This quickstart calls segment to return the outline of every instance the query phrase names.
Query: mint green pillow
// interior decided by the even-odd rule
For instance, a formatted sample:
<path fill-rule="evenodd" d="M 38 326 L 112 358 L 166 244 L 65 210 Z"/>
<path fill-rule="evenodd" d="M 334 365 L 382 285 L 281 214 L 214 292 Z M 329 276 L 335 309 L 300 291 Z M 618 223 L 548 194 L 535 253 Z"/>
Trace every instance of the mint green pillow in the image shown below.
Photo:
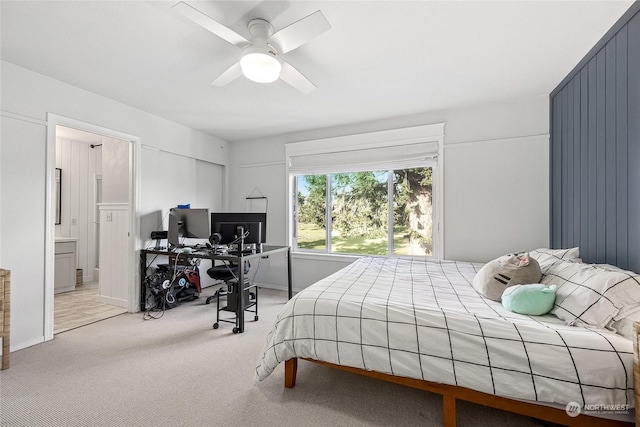
<path fill-rule="evenodd" d="M 522 314 L 531 315 L 542 315 L 547 313 L 554 307 L 556 289 L 556 285 L 552 285 L 548 286 L 543 284 L 528 284 L 526 285 L 516 285 L 506 288 L 502 295 L 502 303 L 505 308 L 510 311 Z"/>

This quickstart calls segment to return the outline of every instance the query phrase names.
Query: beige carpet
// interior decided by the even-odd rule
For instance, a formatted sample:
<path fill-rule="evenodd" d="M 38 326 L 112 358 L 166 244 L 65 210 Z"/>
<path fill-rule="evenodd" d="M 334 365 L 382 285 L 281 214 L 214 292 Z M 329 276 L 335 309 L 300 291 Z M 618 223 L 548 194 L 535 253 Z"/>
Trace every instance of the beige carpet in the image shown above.
<path fill-rule="evenodd" d="M 297 426 L 438 426 L 442 424 L 441 400 L 439 396 L 301 361 L 295 389 L 283 388 L 283 370 L 279 369 L 263 382 L 253 384 L 254 368 L 266 334 L 286 298 L 285 291 L 260 290 L 260 320 L 254 323 L 252 314 L 243 334 L 231 334 L 232 324 L 223 323 L 218 330 L 211 329 L 215 318 L 215 305 L 204 305 L 204 298 L 167 311 L 161 319 L 143 320 L 141 313 L 125 314 L 56 335 L 54 340 L 12 353 L 10 369 L 0 372 L 0 425 L 5 426 Z M 462 402 L 458 403 L 458 426 L 541 426 L 536 420 Z"/>

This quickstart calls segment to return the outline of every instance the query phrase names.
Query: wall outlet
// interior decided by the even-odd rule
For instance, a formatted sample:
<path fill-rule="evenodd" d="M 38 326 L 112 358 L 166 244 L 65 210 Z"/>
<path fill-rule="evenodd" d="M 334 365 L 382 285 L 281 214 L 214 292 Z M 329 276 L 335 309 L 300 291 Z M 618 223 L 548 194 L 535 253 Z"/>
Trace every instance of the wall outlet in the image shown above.
<path fill-rule="evenodd" d="M 106 215 L 106 221 L 111 222 L 113 220 L 112 217 L 112 212 L 107 212 Z"/>
<path fill-rule="evenodd" d="M 77 225 L 77 220 L 76 218 L 72 218 L 71 221 L 71 225 L 73 226 Z"/>

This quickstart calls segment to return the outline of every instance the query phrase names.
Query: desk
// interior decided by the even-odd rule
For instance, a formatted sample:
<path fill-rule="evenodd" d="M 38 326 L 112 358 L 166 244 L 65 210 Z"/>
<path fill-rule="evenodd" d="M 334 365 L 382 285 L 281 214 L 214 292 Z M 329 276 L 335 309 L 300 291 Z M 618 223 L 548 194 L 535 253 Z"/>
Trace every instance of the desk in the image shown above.
<path fill-rule="evenodd" d="M 147 255 L 159 255 L 168 256 L 180 254 L 186 258 L 192 258 L 209 259 L 213 261 L 223 261 L 234 262 L 241 266 L 247 261 L 272 255 L 286 252 L 287 256 L 287 276 L 288 296 L 289 300 L 292 296 L 291 261 L 291 254 L 289 246 L 284 246 L 262 245 L 262 250 L 255 253 L 247 254 L 217 254 L 212 251 L 204 250 L 187 253 L 181 253 L 173 251 L 149 249 L 140 251 L 140 283 L 141 287 L 140 304 L 141 311 L 145 311 L 146 307 L 145 296 L 145 278 L 147 275 Z M 245 309 L 244 294 L 241 290 L 243 286 L 237 286 L 238 294 L 237 296 L 238 300 L 236 315 L 238 319 L 238 332 L 244 332 L 244 321 Z M 244 269 L 239 267 L 238 278 L 238 284 L 244 284 Z"/>

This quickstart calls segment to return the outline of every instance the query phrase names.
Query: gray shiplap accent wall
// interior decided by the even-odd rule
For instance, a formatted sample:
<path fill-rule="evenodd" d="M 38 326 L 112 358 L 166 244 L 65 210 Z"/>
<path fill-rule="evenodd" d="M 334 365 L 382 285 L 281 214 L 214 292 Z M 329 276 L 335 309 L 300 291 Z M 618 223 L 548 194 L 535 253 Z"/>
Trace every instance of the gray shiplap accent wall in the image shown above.
<path fill-rule="evenodd" d="M 551 246 L 559 248 L 579 246 L 582 258 L 587 262 L 612 264 L 640 272 L 640 4 L 636 1 L 620 20 L 551 94 L 551 162 L 550 166 Z"/>

